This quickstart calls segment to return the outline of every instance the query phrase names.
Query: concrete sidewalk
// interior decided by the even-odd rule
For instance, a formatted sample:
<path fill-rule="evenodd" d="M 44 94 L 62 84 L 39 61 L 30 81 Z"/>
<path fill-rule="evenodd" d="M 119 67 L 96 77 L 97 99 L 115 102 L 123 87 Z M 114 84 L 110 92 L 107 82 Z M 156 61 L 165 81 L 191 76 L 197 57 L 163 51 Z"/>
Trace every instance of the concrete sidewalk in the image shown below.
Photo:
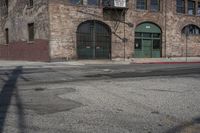
<path fill-rule="evenodd" d="M 80 66 L 85 65 L 83 64 L 75 61 L 61 62 L 41 62 L 25 61 L 12 61 L 0 60 L 0 69 L 13 69 L 18 66 L 22 66 L 24 68 L 45 68 L 60 67 Z"/>
<path fill-rule="evenodd" d="M 187 61 L 185 57 L 179 57 L 175 58 L 137 58 L 125 59 L 125 60 L 121 58 L 117 59 L 109 60 L 76 60 L 61 62 L 40 62 L 22 61 L 12 61 L 0 60 L 0 68 L 14 68 L 17 66 L 22 66 L 26 68 L 38 68 L 57 67 L 65 67 L 76 66 L 91 65 L 100 64 L 98 65 L 105 64 L 170 64 L 189 63 L 200 63 L 200 57 L 189 57 L 188 56 Z"/>
<path fill-rule="evenodd" d="M 172 58 L 132 58 L 132 62 L 130 63 L 134 63 L 145 64 L 147 63 L 148 64 L 172 64 L 187 63 L 200 63 L 200 57 L 186 57 L 188 58 L 184 57 L 174 57 Z"/>

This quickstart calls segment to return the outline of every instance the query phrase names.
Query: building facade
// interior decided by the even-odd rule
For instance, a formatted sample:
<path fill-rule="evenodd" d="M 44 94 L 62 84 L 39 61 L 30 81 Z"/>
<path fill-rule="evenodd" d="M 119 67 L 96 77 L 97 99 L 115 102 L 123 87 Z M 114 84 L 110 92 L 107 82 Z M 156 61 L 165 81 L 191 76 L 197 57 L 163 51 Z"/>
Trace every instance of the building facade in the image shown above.
<path fill-rule="evenodd" d="M 131 0 L 127 1 L 123 0 L 19 0 L 3 0 L 0 4 L 0 59 L 45 61 L 83 59 L 103 59 L 126 58 L 152 58 L 173 57 L 196 56 L 200 56 L 200 0 Z"/>

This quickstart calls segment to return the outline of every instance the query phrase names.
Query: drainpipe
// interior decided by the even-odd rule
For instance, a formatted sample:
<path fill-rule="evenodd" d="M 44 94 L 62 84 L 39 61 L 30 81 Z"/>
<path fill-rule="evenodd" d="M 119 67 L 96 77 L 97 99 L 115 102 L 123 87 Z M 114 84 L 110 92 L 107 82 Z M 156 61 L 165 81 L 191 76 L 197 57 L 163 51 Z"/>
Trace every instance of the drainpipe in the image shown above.
<path fill-rule="evenodd" d="M 166 0 L 164 0 L 163 3 L 164 5 L 165 3 L 165 13 L 164 11 L 165 15 L 165 59 L 167 56 L 167 28 L 166 30 L 167 26 L 167 4 Z"/>
<path fill-rule="evenodd" d="M 186 51 L 185 49 L 186 53 L 186 57 L 185 58 L 187 63 L 188 51 L 188 41 L 189 31 L 189 27 L 187 25 L 186 30 L 186 35 L 185 33 L 186 39 Z"/>
<path fill-rule="evenodd" d="M 125 62 L 126 54 L 126 42 L 125 35 L 126 37 L 125 30 L 125 20 L 126 22 L 125 18 L 126 20 L 126 15 L 124 14 L 125 15 L 124 22 L 124 40 L 123 38 L 124 44 L 124 60 Z"/>

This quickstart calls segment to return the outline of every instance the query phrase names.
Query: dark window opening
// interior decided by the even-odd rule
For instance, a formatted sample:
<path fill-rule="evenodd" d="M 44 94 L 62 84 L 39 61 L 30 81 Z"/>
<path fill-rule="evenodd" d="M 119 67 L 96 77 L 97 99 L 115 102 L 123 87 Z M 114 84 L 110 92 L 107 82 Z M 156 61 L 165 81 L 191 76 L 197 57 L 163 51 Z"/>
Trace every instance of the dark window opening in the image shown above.
<path fill-rule="evenodd" d="M 137 9 L 146 10 L 147 10 L 147 0 L 137 0 L 136 7 Z"/>
<path fill-rule="evenodd" d="M 34 23 L 30 23 L 29 25 L 28 23 L 28 29 L 29 41 L 34 41 Z"/>
<path fill-rule="evenodd" d="M 6 44 L 9 44 L 9 31 L 7 27 L 5 30 L 5 32 Z"/>
<path fill-rule="evenodd" d="M 114 5 L 114 1 L 112 0 L 102 0 L 102 5 L 106 7 L 113 7 Z"/>
<path fill-rule="evenodd" d="M 185 0 L 176 0 L 176 9 L 177 13 L 185 13 Z"/>
<path fill-rule="evenodd" d="M 200 16 L 200 2 L 198 2 L 198 4 L 197 15 Z"/>
<path fill-rule="evenodd" d="M 182 30 L 182 34 L 191 35 L 200 35 L 200 28 L 198 26 L 194 25 L 189 25 L 185 26 Z"/>
<path fill-rule="evenodd" d="M 97 5 L 95 6 L 99 5 L 99 0 L 87 0 L 87 4 L 90 5 Z"/>
<path fill-rule="evenodd" d="M 151 38 L 152 34 L 150 33 L 143 33 L 143 37 L 150 38 Z"/>
<path fill-rule="evenodd" d="M 161 44 L 160 41 L 161 40 L 153 40 L 153 49 L 160 49 Z"/>
<path fill-rule="evenodd" d="M 153 38 L 160 38 L 160 35 L 162 34 L 158 33 L 154 33 L 153 36 Z"/>
<path fill-rule="evenodd" d="M 28 3 L 29 1 L 28 5 L 29 7 L 33 7 L 34 3 L 33 0 L 29 0 Z"/>
<path fill-rule="evenodd" d="M 135 39 L 135 49 L 142 49 L 142 39 Z"/>
<path fill-rule="evenodd" d="M 195 1 L 189 0 L 188 1 L 188 14 L 191 15 L 195 15 L 195 13 L 196 7 L 195 9 L 196 6 Z"/>
<path fill-rule="evenodd" d="M 160 0 L 151 0 L 151 11 L 152 11 L 156 12 L 160 10 Z"/>
<path fill-rule="evenodd" d="M 135 37 L 142 37 L 142 33 L 136 32 L 135 35 Z"/>
<path fill-rule="evenodd" d="M 83 0 L 70 0 L 70 3 L 74 5 L 83 5 Z"/>

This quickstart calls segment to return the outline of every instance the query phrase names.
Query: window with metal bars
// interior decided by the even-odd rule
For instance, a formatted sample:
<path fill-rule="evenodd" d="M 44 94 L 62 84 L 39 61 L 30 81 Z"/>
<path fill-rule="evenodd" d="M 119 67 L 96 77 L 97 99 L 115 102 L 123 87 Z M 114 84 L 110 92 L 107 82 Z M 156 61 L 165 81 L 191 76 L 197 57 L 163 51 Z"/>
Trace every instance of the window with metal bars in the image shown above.
<path fill-rule="evenodd" d="M 185 13 L 185 0 L 176 0 L 176 9 L 177 13 Z"/>
<path fill-rule="evenodd" d="M 200 28 L 198 26 L 191 24 L 190 24 L 186 26 L 182 29 L 182 34 L 191 35 L 200 35 Z"/>
<path fill-rule="evenodd" d="M 151 11 L 152 11 L 156 12 L 160 10 L 160 0 L 151 0 L 150 7 L 151 7 Z"/>
<path fill-rule="evenodd" d="M 87 0 L 87 5 L 95 5 L 96 6 L 100 4 L 100 1 L 98 0 Z"/>
<path fill-rule="evenodd" d="M 83 0 L 70 0 L 70 2 L 69 0 L 70 4 L 75 5 L 83 5 Z"/>
<path fill-rule="evenodd" d="M 34 1 L 32 0 L 28 0 L 28 7 L 33 7 L 34 3 Z"/>
<path fill-rule="evenodd" d="M 195 1 L 191 0 L 188 0 L 188 14 L 191 15 L 195 15 L 196 7 Z"/>
<path fill-rule="evenodd" d="M 200 2 L 198 2 L 197 15 L 200 16 Z"/>
<path fill-rule="evenodd" d="M 147 0 L 137 0 L 136 3 L 136 8 L 142 10 L 147 10 Z"/>

